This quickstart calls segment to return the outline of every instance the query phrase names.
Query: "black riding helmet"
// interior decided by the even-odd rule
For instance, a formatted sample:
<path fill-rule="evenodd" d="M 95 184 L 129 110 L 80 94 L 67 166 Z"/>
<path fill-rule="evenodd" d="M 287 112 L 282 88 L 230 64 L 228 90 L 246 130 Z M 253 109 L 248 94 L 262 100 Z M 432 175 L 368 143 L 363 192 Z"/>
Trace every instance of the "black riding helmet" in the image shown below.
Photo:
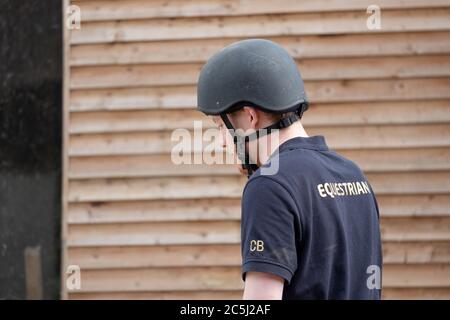
<path fill-rule="evenodd" d="M 247 169 L 250 175 L 258 167 L 249 163 L 249 156 L 245 150 L 245 142 L 256 139 L 264 134 L 270 134 L 271 130 L 284 128 L 289 126 L 300 118 L 308 107 L 308 103 L 302 78 L 295 62 L 286 50 L 279 45 L 271 41 L 262 39 L 252 39 L 241 41 L 228 45 L 209 59 L 202 69 L 198 80 L 197 101 L 197 109 L 207 115 L 220 115 L 232 135 L 236 145 L 243 143 L 244 147 L 238 148 L 238 155 L 243 164 L 243 168 Z M 227 114 L 238 110 L 245 106 L 251 106 L 268 113 L 281 114 L 290 112 L 294 113 L 265 128 L 259 130 L 249 136 L 237 136 Z"/>

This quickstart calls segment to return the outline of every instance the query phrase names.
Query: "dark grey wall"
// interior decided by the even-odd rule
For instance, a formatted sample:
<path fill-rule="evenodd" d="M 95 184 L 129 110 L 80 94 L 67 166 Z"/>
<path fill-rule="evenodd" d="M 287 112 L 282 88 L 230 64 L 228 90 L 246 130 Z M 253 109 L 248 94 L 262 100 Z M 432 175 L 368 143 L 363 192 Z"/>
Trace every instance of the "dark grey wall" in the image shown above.
<path fill-rule="evenodd" d="M 27 297 L 25 254 L 25 248 L 40 247 L 40 264 L 38 256 L 32 254 L 28 264 L 28 287 L 39 291 L 40 281 L 42 285 L 42 297 L 48 299 L 59 298 L 60 266 L 61 181 L 62 107 L 62 0 L 0 0 L 0 299 L 23 299 Z M 41 269 L 42 281 L 39 278 Z"/>

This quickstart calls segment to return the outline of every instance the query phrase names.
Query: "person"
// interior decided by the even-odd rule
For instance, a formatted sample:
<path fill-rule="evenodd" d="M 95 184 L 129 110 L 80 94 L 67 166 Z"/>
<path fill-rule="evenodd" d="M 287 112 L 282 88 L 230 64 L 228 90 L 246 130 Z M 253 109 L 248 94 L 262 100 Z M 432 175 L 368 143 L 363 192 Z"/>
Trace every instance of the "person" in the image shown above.
<path fill-rule="evenodd" d="M 300 120 L 309 105 L 301 75 L 294 60 L 284 48 L 274 42 L 262 39 L 250 39 L 233 43 L 212 56 L 202 68 L 198 81 L 198 110 L 212 117 L 222 133 L 224 148 L 232 144 L 249 178 L 243 191 L 241 228 L 242 278 L 245 282 L 243 299 L 381 299 L 382 252 L 379 222 L 379 210 L 374 191 L 360 168 L 355 163 L 327 147 L 324 135 L 308 136 Z M 260 148 L 254 153 L 255 145 Z"/>

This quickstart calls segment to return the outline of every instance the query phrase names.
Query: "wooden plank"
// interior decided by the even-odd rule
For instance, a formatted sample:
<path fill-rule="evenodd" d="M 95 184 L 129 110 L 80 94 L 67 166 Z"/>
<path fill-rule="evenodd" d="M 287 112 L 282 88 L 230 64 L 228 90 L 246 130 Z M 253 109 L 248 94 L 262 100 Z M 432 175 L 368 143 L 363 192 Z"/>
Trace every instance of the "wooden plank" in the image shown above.
<path fill-rule="evenodd" d="M 383 290 L 382 295 L 382 299 L 393 300 L 405 299 L 412 300 L 426 300 L 424 299 L 431 300 L 443 299 L 447 300 L 450 299 L 450 288 L 388 288 Z"/>
<path fill-rule="evenodd" d="M 79 265 L 82 270 L 99 269 L 119 269 L 134 268 L 200 266 L 241 266 L 241 256 L 240 245 L 236 244 L 230 245 L 207 245 L 153 246 L 119 247 L 82 247 L 70 248 L 69 253 L 71 263 Z"/>
<path fill-rule="evenodd" d="M 306 36 L 274 37 L 268 38 L 282 45 L 295 59 L 316 58 L 351 57 L 377 57 L 390 55 L 395 56 L 437 54 L 450 54 L 450 32 L 442 32 L 390 33 L 348 34 L 328 36 Z M 164 41 L 76 45 L 71 46 L 70 62 L 72 66 L 127 64 L 137 64 L 196 63 L 203 63 L 210 57 L 228 44 L 241 40 L 242 38 L 227 38 L 223 39 L 193 40 L 182 40 Z M 365 45 L 353 45 L 356 43 L 362 43 Z"/>
<path fill-rule="evenodd" d="M 331 148 L 336 149 L 377 148 L 397 148 L 418 147 L 447 146 L 447 142 L 441 138 L 450 134 L 450 126 L 446 125 L 425 125 L 403 126 L 385 125 L 387 126 L 359 126 L 337 127 L 319 127 L 307 128 L 308 133 L 312 136 L 317 135 L 321 135 L 325 136 L 328 144 Z"/>
<path fill-rule="evenodd" d="M 395 243 L 387 242 L 383 243 L 383 264 L 389 264 L 396 263 L 400 264 L 423 263 L 450 263 L 450 242 L 428 242 L 403 242 Z"/>
<path fill-rule="evenodd" d="M 238 300 L 242 299 L 243 294 L 242 290 L 215 290 L 213 291 L 179 291 L 157 292 L 158 291 L 150 292 L 108 292 L 70 293 L 70 299 L 79 300 L 153 300 L 225 300 Z"/>
<path fill-rule="evenodd" d="M 402 217 L 409 216 L 450 216 L 450 194 L 437 194 L 421 195 L 417 194 L 409 195 L 405 194 L 403 195 L 399 194 L 397 195 L 391 194 L 393 195 L 377 195 L 377 199 L 380 209 L 380 214 L 383 216 Z"/>
<path fill-rule="evenodd" d="M 144 222 L 167 221 L 198 221 L 229 220 L 239 220 L 241 215 L 241 200 L 237 198 L 224 199 L 219 198 L 215 199 L 203 199 L 187 200 L 173 199 L 169 200 L 110 202 L 98 202 L 70 203 L 68 214 L 68 222 L 74 224 Z M 382 217 L 450 217 L 450 195 L 376 195 Z"/>
<path fill-rule="evenodd" d="M 184 268 L 161 268 L 118 270 L 86 270 L 83 274 L 83 286 L 79 292 L 130 292 L 196 290 L 242 290 L 243 284 L 241 277 L 240 267 L 186 267 Z M 414 288 L 420 287 L 429 288 L 445 288 L 450 287 L 450 266 L 445 264 L 427 265 L 421 264 L 417 265 L 388 265 L 383 268 L 383 288 L 409 287 Z"/>
<path fill-rule="evenodd" d="M 382 124 L 409 124 L 432 123 L 445 123 L 450 122 L 450 100 L 441 100 L 429 101 L 401 101 L 354 103 L 336 103 L 332 104 L 318 103 L 311 103 L 310 109 L 302 119 L 302 123 L 307 127 L 314 126 L 337 125 Z"/>
<path fill-rule="evenodd" d="M 450 170 L 450 148 L 432 148 L 414 149 L 385 149 L 351 150 L 338 150 L 339 153 L 355 162 L 366 172 L 378 172 L 401 171 L 422 171 L 445 170 Z"/>
<path fill-rule="evenodd" d="M 85 246 L 127 246 L 165 244 L 169 245 L 176 244 L 184 245 L 193 244 L 236 244 L 240 242 L 240 221 L 191 221 L 189 222 L 178 222 L 126 223 L 81 225 L 77 224 L 69 226 L 69 232 L 68 245 L 76 247 Z M 381 220 L 382 241 L 417 241 L 450 241 L 450 217 L 428 218 L 385 218 Z"/>
<path fill-rule="evenodd" d="M 435 101 L 415 101 L 354 103 L 318 104 L 312 103 L 302 122 L 306 127 L 332 125 L 386 124 L 446 123 L 450 121 L 450 100 L 437 100 Z M 69 132 L 82 134 L 89 133 L 124 132 L 155 130 L 164 130 L 180 128 L 194 129 L 194 121 L 203 121 L 202 126 L 206 128 L 216 127 L 211 119 L 194 109 L 172 109 L 168 110 L 161 109 L 157 110 L 135 110 L 119 111 L 75 112 L 71 114 Z"/>
<path fill-rule="evenodd" d="M 88 201 L 133 200 L 170 199 L 215 198 L 219 197 L 224 198 L 235 198 L 241 195 L 245 181 L 245 177 L 190 177 L 181 179 L 171 178 L 158 178 L 146 179 L 142 178 L 130 179 L 99 179 L 83 181 L 71 181 L 69 198 L 71 202 Z"/>
<path fill-rule="evenodd" d="M 69 156 L 121 155 L 171 153 L 174 147 L 181 148 L 183 145 L 183 151 L 199 153 L 207 146 L 211 144 L 218 151 L 222 150 L 220 135 L 202 140 L 203 130 L 188 131 L 183 129 L 182 135 L 174 131 L 117 133 L 71 135 L 69 150 Z M 450 135 L 450 126 L 443 124 L 430 125 L 400 126 L 391 125 L 326 127 L 306 127 L 309 136 L 320 135 L 325 136 L 328 144 L 332 149 L 391 148 L 449 147 L 450 140 L 442 138 Z"/>
<path fill-rule="evenodd" d="M 86 225 L 71 225 L 69 228 L 69 241 L 68 245 L 72 247 L 101 246 L 123 246 L 166 245 L 179 244 L 183 245 L 194 244 L 236 244 L 240 242 L 239 221 L 193 221 L 195 222 L 171 223 L 166 222 L 150 223 L 106 224 Z"/>
<path fill-rule="evenodd" d="M 138 41 L 171 40 L 178 39 L 198 39 L 224 37 L 264 37 L 282 35 L 306 35 L 329 34 L 360 33 L 368 31 L 366 23 L 368 16 L 365 10 L 350 12 L 310 13 L 228 17 L 212 17 L 169 19 L 137 20 L 131 20 L 108 22 L 86 22 L 80 30 L 72 30 L 71 44 L 101 43 Z M 450 30 L 450 9 L 446 8 L 432 9 L 383 10 L 382 32 L 439 31 Z"/>
<path fill-rule="evenodd" d="M 108 1 L 96 0 L 98 1 L 71 1 L 80 7 L 83 13 L 83 21 L 121 20 L 134 19 L 148 19 L 166 17 L 187 17 L 210 16 L 226 16 L 304 12 L 322 12 L 352 10 L 365 11 L 368 6 L 373 3 L 368 0 L 348 0 L 344 2 L 336 0 L 331 1 L 319 0 L 306 0 L 301 1 L 289 0 L 268 1 L 270 0 L 259 1 L 257 6 L 252 0 L 222 0 L 218 1 L 200 0 L 191 1 L 175 0 L 168 1 L 162 0 L 126 0 L 110 2 Z M 449 6 L 448 1 L 442 0 L 428 0 L 400 1 L 378 0 L 377 5 L 384 9 L 398 9 L 444 7 Z"/>
<path fill-rule="evenodd" d="M 167 64 L 163 65 L 130 65 L 120 66 L 100 66 L 78 67 L 72 68 L 71 89 L 111 88 L 137 87 L 144 86 L 188 85 L 195 84 L 201 70 L 202 64 Z"/>
<path fill-rule="evenodd" d="M 444 194 L 450 192 L 450 171 L 435 171 L 433 172 L 407 172 L 385 173 L 370 173 L 366 175 L 368 180 L 372 184 L 375 194 L 419 194 L 423 193 L 436 194 Z"/>
<path fill-rule="evenodd" d="M 394 288 L 403 287 L 443 288 L 447 288 L 450 287 L 450 264 L 442 264 L 430 265 L 426 264 L 408 265 L 399 264 L 397 265 L 388 265 L 384 267 L 383 274 L 383 287 L 396 287 Z"/>
<path fill-rule="evenodd" d="M 157 154 L 155 155 L 119 156 L 81 157 L 72 157 L 70 161 L 70 175 L 71 179 L 101 178 L 139 177 L 157 177 L 178 176 L 231 175 L 237 175 L 239 172 L 236 165 L 214 164 L 216 165 L 200 164 L 187 164 L 173 165 L 170 154 L 164 155 Z M 224 153 L 222 158 L 227 159 Z"/>
<path fill-rule="evenodd" d="M 172 244 L 230 244 L 240 242 L 239 221 L 204 221 L 199 222 L 170 223 L 166 222 L 150 223 L 105 224 L 87 225 L 71 225 L 69 228 L 69 246 L 118 246 L 141 245 Z"/>
<path fill-rule="evenodd" d="M 116 132 L 126 132 L 150 130 L 166 130 L 180 128 L 185 128 L 194 129 L 194 121 L 202 121 L 203 128 L 211 128 L 215 126 L 212 120 L 208 117 L 203 116 L 199 111 L 190 109 L 175 109 L 173 110 L 147 110 L 115 111 L 87 112 L 80 112 L 72 113 L 69 129 L 70 133 L 93 133 Z"/>
<path fill-rule="evenodd" d="M 240 244 L 231 244 L 229 245 L 181 245 L 159 246 L 101 247 L 73 247 L 69 249 L 70 264 L 79 265 L 82 270 L 99 269 L 117 269 L 163 267 L 220 266 L 241 266 L 241 249 Z M 384 264 L 450 263 L 450 242 L 384 242 L 383 247 L 383 260 Z"/>
<path fill-rule="evenodd" d="M 196 88 L 193 86 L 185 87 L 164 87 L 142 88 L 113 89 L 93 90 L 76 90 L 71 92 L 71 111 L 111 110 L 132 109 L 179 108 L 192 108 L 196 103 Z"/>
<path fill-rule="evenodd" d="M 138 200 L 179 199 L 218 198 L 232 198 L 240 196 L 245 182 L 245 176 L 215 176 L 213 177 L 185 177 L 114 179 L 101 179 L 79 180 L 70 181 L 69 196 L 69 201 L 74 202 Z M 371 173 L 366 175 L 377 195 L 392 194 L 444 194 L 450 192 L 450 171 L 422 172 Z"/>
<path fill-rule="evenodd" d="M 172 221 L 198 221 L 205 220 L 209 221 L 218 220 L 239 220 L 241 216 L 241 204 L 240 199 L 213 199 L 181 200 L 175 199 L 168 201 L 141 201 L 119 202 L 89 203 L 70 203 L 68 221 L 72 224 L 99 223 L 120 223 L 141 222 Z"/>
<path fill-rule="evenodd" d="M 430 217 L 416 217 L 414 218 L 383 218 L 382 220 L 381 227 L 382 237 L 384 241 L 450 241 L 450 217 Z"/>
<path fill-rule="evenodd" d="M 450 55 L 435 55 L 433 56 L 390 57 L 376 58 L 360 58 L 306 59 L 297 61 L 297 65 L 301 72 L 304 80 L 372 79 L 401 78 L 444 77 L 450 75 Z M 71 89 L 115 88 L 150 86 L 195 85 L 201 70 L 202 64 L 173 64 L 145 65 L 92 66 L 72 68 Z"/>
<path fill-rule="evenodd" d="M 150 132 L 146 133 L 125 133 L 103 134 L 77 135 L 72 135 L 69 150 L 70 156 L 106 155 L 141 154 L 145 154 L 166 153 L 171 152 L 172 148 L 178 143 L 170 141 L 171 133 L 169 132 Z M 202 150 L 197 147 L 192 152 L 199 152 Z"/>
<path fill-rule="evenodd" d="M 386 79 L 382 81 L 376 80 L 346 80 L 324 81 L 311 81 L 304 83 L 311 101 L 318 103 L 332 103 L 380 101 L 419 100 L 450 99 L 450 79 L 444 78 L 431 78 L 429 79 L 406 79 L 398 80 Z M 165 109 L 193 108 L 196 104 L 196 86 L 179 86 L 175 87 L 155 87 L 139 88 L 71 90 L 71 111 L 150 109 L 160 108 Z"/>
<path fill-rule="evenodd" d="M 322 102 L 343 102 L 366 101 L 407 100 L 409 101 L 419 99 L 441 99 L 449 97 L 450 79 L 442 78 L 437 79 L 409 79 L 395 80 L 387 79 L 382 81 L 376 80 L 362 80 L 354 81 L 350 80 L 338 81 L 323 81 L 309 82 L 305 83 L 306 89 L 311 101 Z M 425 87 L 428 85 L 432 87 Z"/>
<path fill-rule="evenodd" d="M 70 179 L 149 177 L 169 176 L 238 175 L 239 173 L 235 165 L 181 164 L 176 166 L 172 163 L 170 154 L 156 154 L 154 155 L 105 156 L 71 157 L 69 165 L 69 175 Z M 366 172 L 418 171 L 435 171 L 450 170 L 450 148 L 423 148 L 419 149 L 398 149 L 338 150 L 339 153 L 355 162 Z"/>
<path fill-rule="evenodd" d="M 194 290 L 241 290 L 243 287 L 243 282 L 240 275 L 240 268 L 236 267 L 199 267 L 197 268 L 163 268 L 141 269 L 107 270 L 87 270 L 83 272 L 83 283 L 82 288 L 77 292 L 97 292 L 120 291 L 132 292 L 135 291 L 171 291 Z"/>

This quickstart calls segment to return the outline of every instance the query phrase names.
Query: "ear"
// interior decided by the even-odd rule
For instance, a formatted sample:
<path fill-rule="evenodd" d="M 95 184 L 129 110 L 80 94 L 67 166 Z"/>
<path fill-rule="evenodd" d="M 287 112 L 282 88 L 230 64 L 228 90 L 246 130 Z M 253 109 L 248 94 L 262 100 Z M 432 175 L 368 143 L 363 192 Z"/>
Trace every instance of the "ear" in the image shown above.
<path fill-rule="evenodd" d="M 259 111 L 252 107 L 247 107 L 247 106 L 243 108 L 243 110 L 248 118 L 248 119 L 251 124 L 252 128 L 257 128 L 258 123 L 260 119 Z"/>

